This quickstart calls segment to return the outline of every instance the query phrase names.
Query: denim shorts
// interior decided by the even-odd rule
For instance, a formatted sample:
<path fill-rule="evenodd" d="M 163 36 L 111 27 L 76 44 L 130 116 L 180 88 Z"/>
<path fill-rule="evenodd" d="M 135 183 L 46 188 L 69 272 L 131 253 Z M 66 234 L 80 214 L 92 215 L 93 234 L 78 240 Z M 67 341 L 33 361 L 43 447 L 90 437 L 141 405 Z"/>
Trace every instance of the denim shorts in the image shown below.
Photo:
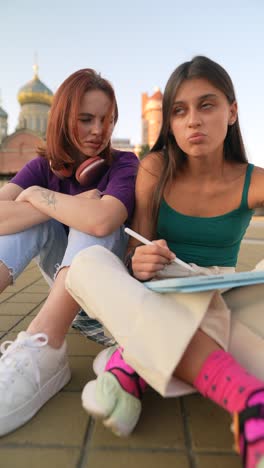
<path fill-rule="evenodd" d="M 9 269 L 14 281 L 23 271 L 33 258 L 34 258 L 50 284 L 52 283 L 57 272 L 61 268 L 70 265 L 75 255 L 84 249 L 94 245 L 99 245 L 103 246 L 122 258 L 124 254 L 127 242 L 127 237 L 122 226 L 110 235 L 103 237 L 97 237 L 77 231 L 76 229 L 70 228 L 68 236 L 63 225 L 55 220 L 50 220 L 18 233 L 0 236 L 0 259 Z"/>
<path fill-rule="evenodd" d="M 126 248 L 128 237 L 122 226 L 110 235 L 103 237 L 97 237 L 83 233 L 70 227 L 68 236 L 64 225 L 53 219 L 46 222 L 39 224 L 21 232 L 13 234 L 0 236 L 0 259 L 8 268 L 12 277 L 13 283 L 24 270 L 29 263 L 34 259 L 38 264 L 43 275 L 51 287 L 58 271 L 62 268 L 70 265 L 75 255 L 82 250 L 94 245 L 100 245 L 111 251 L 120 258 L 123 258 Z M 104 336 L 103 330 L 101 326 L 97 321 L 89 319 L 87 315 L 83 316 L 81 313 L 76 318 L 74 322 L 74 327 L 79 329 L 81 332 L 95 341 L 106 344 L 111 344 L 111 340 Z"/>

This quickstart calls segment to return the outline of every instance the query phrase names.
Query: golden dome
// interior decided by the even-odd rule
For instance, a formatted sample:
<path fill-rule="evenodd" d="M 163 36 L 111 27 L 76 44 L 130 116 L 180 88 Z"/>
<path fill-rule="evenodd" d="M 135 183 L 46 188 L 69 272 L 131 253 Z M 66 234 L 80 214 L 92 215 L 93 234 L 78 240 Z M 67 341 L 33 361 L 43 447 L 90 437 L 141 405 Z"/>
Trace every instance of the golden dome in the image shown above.
<path fill-rule="evenodd" d="M 39 79 L 38 74 L 37 66 L 35 64 L 34 69 L 34 76 L 32 80 L 27 83 L 22 87 L 20 89 L 18 93 L 18 100 L 21 105 L 29 103 L 43 104 L 52 105 L 53 94 L 51 90 Z"/>

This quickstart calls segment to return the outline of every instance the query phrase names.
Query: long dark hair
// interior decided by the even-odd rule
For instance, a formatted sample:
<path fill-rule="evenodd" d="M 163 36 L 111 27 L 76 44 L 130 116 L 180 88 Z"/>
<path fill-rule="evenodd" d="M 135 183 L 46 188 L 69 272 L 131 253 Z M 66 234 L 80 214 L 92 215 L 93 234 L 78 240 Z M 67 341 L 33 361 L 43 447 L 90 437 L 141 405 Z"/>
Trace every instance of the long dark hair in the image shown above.
<path fill-rule="evenodd" d="M 96 90 L 103 91 L 110 99 L 114 108 L 114 123 L 118 118 L 118 109 L 115 95 L 112 84 L 92 69 L 87 68 L 79 70 L 72 74 L 63 82 L 55 93 L 52 105 L 49 114 L 46 144 L 38 149 L 39 154 L 47 159 L 50 163 L 53 169 L 59 170 L 66 166 L 71 167 L 77 166 L 82 162 L 81 145 L 79 140 L 78 129 L 76 124 L 81 103 L 83 97 L 86 92 Z M 109 142 L 106 148 L 102 151 L 101 155 L 110 165 L 111 161 L 111 147 Z"/>
<path fill-rule="evenodd" d="M 177 92 L 180 86 L 184 81 L 196 78 L 202 78 L 208 81 L 225 95 L 231 105 L 236 99 L 234 87 L 230 77 L 224 68 L 212 60 L 204 56 L 196 56 L 190 61 L 184 63 L 177 67 L 170 77 L 165 88 L 163 99 L 162 110 L 163 117 L 161 129 L 155 145 L 151 148 L 151 152 L 159 153 L 163 160 L 163 168 L 155 191 L 153 196 L 152 209 L 154 224 L 156 227 L 158 213 L 161 200 L 166 184 L 171 182 L 175 176 L 177 171 L 184 167 L 186 160 L 186 155 L 179 147 L 173 135 L 170 131 L 170 121 L 174 100 Z M 236 122 L 228 127 L 227 134 L 224 143 L 224 159 L 231 161 L 235 161 L 243 163 L 247 163 L 247 158 L 244 145 L 241 134 L 238 118 Z"/>

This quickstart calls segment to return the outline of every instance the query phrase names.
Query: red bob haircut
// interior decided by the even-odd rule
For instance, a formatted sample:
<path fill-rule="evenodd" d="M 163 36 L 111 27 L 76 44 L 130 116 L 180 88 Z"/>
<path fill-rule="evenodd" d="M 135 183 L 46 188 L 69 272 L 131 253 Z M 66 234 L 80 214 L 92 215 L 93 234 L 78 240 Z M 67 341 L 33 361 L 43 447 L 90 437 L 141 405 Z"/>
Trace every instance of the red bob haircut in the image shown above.
<path fill-rule="evenodd" d="M 86 92 L 95 90 L 99 90 L 105 93 L 110 99 L 113 105 L 114 111 L 114 121 L 116 124 L 118 117 L 118 109 L 115 94 L 111 84 L 92 69 L 80 69 L 68 77 L 60 86 L 54 96 L 53 102 L 49 114 L 46 142 L 42 147 L 38 148 L 38 153 L 49 161 L 53 169 L 59 170 L 65 167 L 77 167 L 82 161 L 81 154 L 82 152 L 79 140 L 77 125 L 79 109 L 83 97 Z M 111 147 L 110 140 L 107 146 L 100 155 L 110 164 L 111 160 Z"/>

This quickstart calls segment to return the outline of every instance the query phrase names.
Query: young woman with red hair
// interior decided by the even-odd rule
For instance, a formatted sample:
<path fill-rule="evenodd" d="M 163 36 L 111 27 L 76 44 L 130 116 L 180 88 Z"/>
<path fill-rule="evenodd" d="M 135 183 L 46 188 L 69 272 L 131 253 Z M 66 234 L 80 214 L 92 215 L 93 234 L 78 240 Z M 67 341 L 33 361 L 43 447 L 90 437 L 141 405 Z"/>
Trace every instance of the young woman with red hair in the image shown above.
<path fill-rule="evenodd" d="M 0 291 L 11 285 L 34 257 L 37 261 L 45 277 L 53 285 L 45 303 L 26 331 L 20 333 L 15 341 L 3 343 L 0 348 L 3 355 L 0 360 L 0 435 L 4 435 L 25 423 L 38 411 L 43 404 L 67 384 L 70 378 L 70 371 L 66 350 L 65 335 L 80 307 L 64 288 L 65 276 L 74 256 L 83 249 L 96 244 L 100 244 L 122 258 L 126 245 L 126 236 L 122 225 L 131 218 L 134 205 L 134 187 L 138 161 L 134 153 L 112 150 L 110 139 L 119 114 L 114 91 L 110 83 L 91 69 L 83 69 L 74 73 L 66 79 L 55 94 L 49 117 L 46 143 L 39 151 L 39 156 L 29 162 L 0 192 Z"/>

